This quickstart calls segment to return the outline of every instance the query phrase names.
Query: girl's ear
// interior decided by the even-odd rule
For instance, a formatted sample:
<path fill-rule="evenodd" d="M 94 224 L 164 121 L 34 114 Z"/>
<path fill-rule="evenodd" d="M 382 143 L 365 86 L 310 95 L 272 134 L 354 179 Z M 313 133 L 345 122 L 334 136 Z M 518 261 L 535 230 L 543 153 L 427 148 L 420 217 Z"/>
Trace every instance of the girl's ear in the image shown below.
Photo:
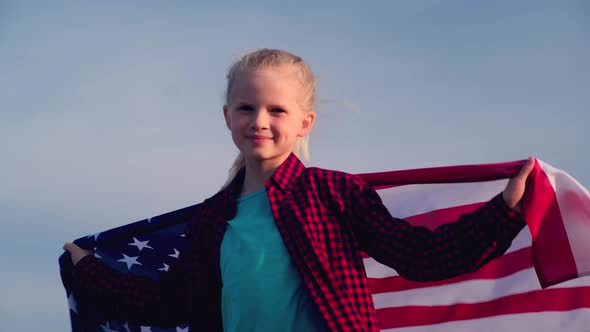
<path fill-rule="evenodd" d="M 311 130 L 313 126 L 315 119 L 315 112 L 311 111 L 308 111 L 304 116 L 302 122 L 302 126 L 297 136 L 299 137 L 303 137 L 308 134 Z"/>
<path fill-rule="evenodd" d="M 231 130 L 231 120 L 229 114 L 229 109 L 228 105 L 224 105 L 223 107 L 223 111 L 226 124 L 227 128 Z"/>

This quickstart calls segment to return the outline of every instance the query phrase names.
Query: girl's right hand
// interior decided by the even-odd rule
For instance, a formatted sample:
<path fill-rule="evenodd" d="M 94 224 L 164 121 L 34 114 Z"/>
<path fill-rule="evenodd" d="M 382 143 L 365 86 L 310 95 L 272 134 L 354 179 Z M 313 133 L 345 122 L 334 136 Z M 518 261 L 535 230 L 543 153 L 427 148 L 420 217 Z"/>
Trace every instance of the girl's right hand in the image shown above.
<path fill-rule="evenodd" d="M 94 255 L 93 251 L 87 250 L 82 248 L 75 244 L 70 242 L 66 242 L 63 247 L 63 249 L 68 251 L 71 255 L 72 262 L 74 266 L 84 257 L 88 255 Z"/>

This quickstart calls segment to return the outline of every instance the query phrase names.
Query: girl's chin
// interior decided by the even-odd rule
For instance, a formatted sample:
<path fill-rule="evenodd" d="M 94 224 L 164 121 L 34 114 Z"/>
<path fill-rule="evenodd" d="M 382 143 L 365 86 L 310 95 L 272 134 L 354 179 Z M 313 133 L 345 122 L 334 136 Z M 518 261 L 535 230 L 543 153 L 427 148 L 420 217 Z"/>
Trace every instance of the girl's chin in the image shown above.
<path fill-rule="evenodd" d="M 279 161 L 281 162 L 286 159 L 289 155 L 289 153 L 287 154 L 283 154 L 279 155 L 275 154 L 255 153 L 251 152 L 245 153 L 243 151 L 243 154 L 246 159 L 247 160 L 251 162 L 258 163 L 262 163 L 275 161 Z"/>
<path fill-rule="evenodd" d="M 276 156 L 260 154 L 244 154 L 245 158 L 252 161 L 256 162 L 260 162 L 277 158 Z"/>

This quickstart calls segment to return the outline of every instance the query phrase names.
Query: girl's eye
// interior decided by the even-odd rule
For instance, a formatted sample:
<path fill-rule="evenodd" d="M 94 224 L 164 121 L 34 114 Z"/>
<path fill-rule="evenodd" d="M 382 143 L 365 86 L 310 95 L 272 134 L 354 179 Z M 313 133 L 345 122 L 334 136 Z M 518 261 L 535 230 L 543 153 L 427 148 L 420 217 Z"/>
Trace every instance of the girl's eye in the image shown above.
<path fill-rule="evenodd" d="M 275 108 L 271 109 L 271 112 L 274 113 L 284 113 L 285 111 L 284 109 L 280 108 Z"/>
<path fill-rule="evenodd" d="M 247 105 L 243 105 L 239 107 L 238 106 L 238 110 L 243 111 L 252 111 L 254 108 L 251 106 Z"/>

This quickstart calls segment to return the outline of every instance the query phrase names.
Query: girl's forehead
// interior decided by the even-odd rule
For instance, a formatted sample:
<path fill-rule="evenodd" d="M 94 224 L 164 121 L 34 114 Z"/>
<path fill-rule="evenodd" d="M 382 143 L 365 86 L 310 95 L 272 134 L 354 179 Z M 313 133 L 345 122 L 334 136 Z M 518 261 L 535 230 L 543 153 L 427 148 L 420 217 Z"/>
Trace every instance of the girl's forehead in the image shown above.
<path fill-rule="evenodd" d="M 292 65 L 281 65 L 277 66 L 273 66 L 254 69 L 245 71 L 239 74 L 236 78 L 239 80 L 266 80 L 270 79 L 285 80 L 291 80 L 298 79 L 298 72 L 296 67 Z"/>
<path fill-rule="evenodd" d="M 300 82 L 295 72 L 289 68 L 272 68 L 259 69 L 241 73 L 237 75 L 232 88 L 233 95 L 245 93 L 251 93 L 257 91 L 276 92 L 288 90 L 295 92 L 300 86 Z"/>

